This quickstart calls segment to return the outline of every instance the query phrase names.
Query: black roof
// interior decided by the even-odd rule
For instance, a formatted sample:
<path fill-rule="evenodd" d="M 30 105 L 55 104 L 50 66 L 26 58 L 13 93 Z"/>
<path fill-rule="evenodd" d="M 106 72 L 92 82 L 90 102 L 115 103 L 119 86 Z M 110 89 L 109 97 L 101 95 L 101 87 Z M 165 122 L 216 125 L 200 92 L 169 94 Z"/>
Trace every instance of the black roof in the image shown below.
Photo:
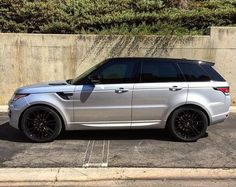
<path fill-rule="evenodd" d="M 149 57 L 114 57 L 112 58 L 108 58 L 107 60 L 115 59 L 119 60 L 120 59 L 135 60 L 141 60 L 139 59 L 146 60 L 151 60 L 162 61 L 175 62 L 179 62 L 194 63 L 200 63 L 198 62 L 206 63 L 210 65 L 214 65 L 214 63 L 209 61 L 199 60 L 195 60 L 183 58 L 165 58 Z"/>

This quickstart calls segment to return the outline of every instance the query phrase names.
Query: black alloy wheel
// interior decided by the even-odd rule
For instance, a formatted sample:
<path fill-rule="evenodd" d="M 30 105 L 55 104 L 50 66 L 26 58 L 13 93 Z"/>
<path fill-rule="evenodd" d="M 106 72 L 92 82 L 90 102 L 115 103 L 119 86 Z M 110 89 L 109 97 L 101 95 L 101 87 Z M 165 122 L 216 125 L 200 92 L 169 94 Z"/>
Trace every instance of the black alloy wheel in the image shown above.
<path fill-rule="evenodd" d="M 188 142 L 195 141 L 204 136 L 206 132 L 208 124 L 208 120 L 206 114 L 201 110 L 196 107 L 182 107 L 173 112 L 173 113 L 169 122 L 168 126 L 170 131 L 173 136 L 179 140 Z"/>
<path fill-rule="evenodd" d="M 57 113 L 57 112 L 50 108 L 45 106 L 33 106 L 26 110 L 23 114 L 21 122 L 21 128 L 24 134 L 31 140 L 35 142 L 48 142 L 52 141 L 60 134 L 62 127 L 62 123 L 60 117 Z"/>

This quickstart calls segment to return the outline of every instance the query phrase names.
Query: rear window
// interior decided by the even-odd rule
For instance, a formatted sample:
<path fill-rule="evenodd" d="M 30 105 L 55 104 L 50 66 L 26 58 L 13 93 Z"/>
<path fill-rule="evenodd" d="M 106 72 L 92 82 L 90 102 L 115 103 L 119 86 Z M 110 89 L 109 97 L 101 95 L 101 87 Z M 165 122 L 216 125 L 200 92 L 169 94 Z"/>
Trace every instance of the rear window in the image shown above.
<path fill-rule="evenodd" d="M 164 62 L 160 62 L 152 60 L 150 61 L 145 61 L 142 63 L 141 82 L 149 83 L 154 82 L 177 82 L 182 81 L 184 80 L 174 63 Z"/>
<path fill-rule="evenodd" d="M 200 67 L 201 66 L 197 63 L 187 63 L 181 62 L 177 64 L 180 66 L 180 67 L 185 77 L 188 82 L 199 82 L 210 81 L 211 79 L 206 71 L 204 71 L 204 69 Z"/>
<path fill-rule="evenodd" d="M 207 72 L 211 79 L 211 80 L 218 81 L 225 81 L 223 77 L 215 70 L 214 71 L 213 67 L 207 64 L 201 64 L 201 67 Z"/>

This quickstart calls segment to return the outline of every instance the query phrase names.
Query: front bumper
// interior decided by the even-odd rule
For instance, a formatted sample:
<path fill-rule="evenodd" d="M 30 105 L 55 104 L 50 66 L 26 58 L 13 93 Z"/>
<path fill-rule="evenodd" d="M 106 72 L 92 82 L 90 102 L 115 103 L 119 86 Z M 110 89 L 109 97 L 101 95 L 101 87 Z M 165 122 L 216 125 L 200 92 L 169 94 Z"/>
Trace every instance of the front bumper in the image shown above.
<path fill-rule="evenodd" d="M 10 121 L 9 119 L 9 124 L 13 127 L 17 129 L 19 129 L 19 123 L 20 117 L 22 113 L 29 105 L 26 99 L 24 98 L 22 98 L 18 100 L 13 102 L 9 102 L 8 113 L 8 114 Z"/>

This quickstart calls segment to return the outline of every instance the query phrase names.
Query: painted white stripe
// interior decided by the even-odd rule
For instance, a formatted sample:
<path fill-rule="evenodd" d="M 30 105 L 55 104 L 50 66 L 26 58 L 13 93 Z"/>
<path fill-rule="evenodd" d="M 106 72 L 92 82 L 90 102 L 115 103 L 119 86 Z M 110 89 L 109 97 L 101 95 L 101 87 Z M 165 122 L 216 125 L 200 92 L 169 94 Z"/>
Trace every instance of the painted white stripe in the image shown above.
<path fill-rule="evenodd" d="M 0 125 L 2 125 L 9 122 L 9 120 L 4 120 L 6 121 L 2 121 L 1 120 Z"/>
<path fill-rule="evenodd" d="M 89 140 L 87 145 L 84 158 L 83 165 L 84 166 L 85 165 L 87 161 L 86 161 L 89 147 L 90 145 L 91 140 Z"/>
<path fill-rule="evenodd" d="M 108 167 L 108 163 L 109 149 L 109 140 L 103 140 L 102 151 L 101 149 L 102 154 L 100 155 L 102 155 L 100 160 L 102 161 L 98 162 L 91 162 L 93 156 L 93 152 L 94 148 L 96 145 L 96 140 L 93 140 L 91 144 L 91 140 L 89 140 L 85 153 L 84 160 L 82 167 L 86 167 L 84 168 L 91 167 Z"/>
<path fill-rule="evenodd" d="M 88 163 L 90 163 L 91 158 L 94 146 L 95 142 L 95 140 L 93 140 L 92 145 L 92 146 L 89 156 Z"/>
<path fill-rule="evenodd" d="M 108 167 L 108 163 L 87 163 L 82 166 L 86 168 L 89 167 Z"/>

